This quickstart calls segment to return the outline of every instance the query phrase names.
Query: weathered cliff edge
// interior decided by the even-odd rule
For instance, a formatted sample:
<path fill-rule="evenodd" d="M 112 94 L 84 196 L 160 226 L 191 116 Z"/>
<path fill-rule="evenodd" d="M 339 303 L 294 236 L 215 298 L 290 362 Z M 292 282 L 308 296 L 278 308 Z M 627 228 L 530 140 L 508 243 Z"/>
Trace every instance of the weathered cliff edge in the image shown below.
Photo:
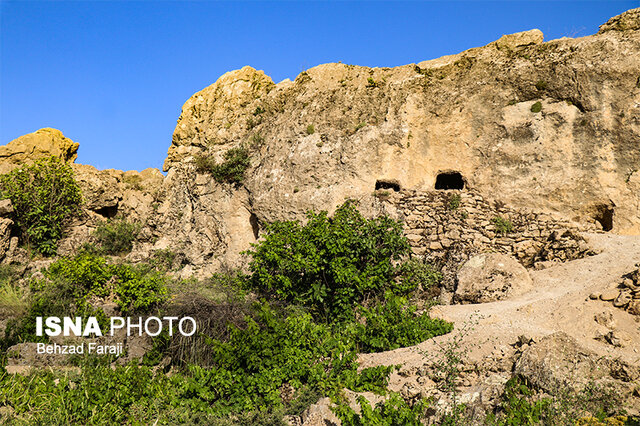
<path fill-rule="evenodd" d="M 168 247 L 183 254 L 187 274 L 194 268 L 208 272 L 240 262 L 238 253 L 258 238 L 263 223 L 278 219 L 301 218 L 306 209 L 332 209 L 348 197 L 358 199 L 369 215 L 385 210 L 403 219 L 403 209 L 385 207 L 373 194 L 375 190 L 433 192 L 438 181 L 478 193 L 486 199 L 497 199 L 514 209 L 531 209 L 581 224 L 594 224 L 620 234 L 640 235 L 640 8 L 611 19 L 596 35 L 574 39 L 566 38 L 545 42 L 539 30 L 507 35 L 488 45 L 430 61 L 393 68 L 369 68 L 343 64 L 324 64 L 303 72 L 294 80 L 276 84 L 264 73 L 248 67 L 225 74 L 212 85 L 193 95 L 183 106 L 164 167 L 167 177 L 152 169 L 141 172 L 98 171 L 90 166 L 74 165 L 83 186 L 90 216 L 97 220 L 120 212 L 148 224 L 137 247 L 138 253 Z M 249 148 L 251 163 L 242 185 L 222 184 L 196 169 L 195 159 L 199 154 L 221 159 L 225 151 L 241 145 Z M 74 236 L 61 247 L 71 247 L 91 230 L 93 221 L 84 221 L 74 228 Z"/>

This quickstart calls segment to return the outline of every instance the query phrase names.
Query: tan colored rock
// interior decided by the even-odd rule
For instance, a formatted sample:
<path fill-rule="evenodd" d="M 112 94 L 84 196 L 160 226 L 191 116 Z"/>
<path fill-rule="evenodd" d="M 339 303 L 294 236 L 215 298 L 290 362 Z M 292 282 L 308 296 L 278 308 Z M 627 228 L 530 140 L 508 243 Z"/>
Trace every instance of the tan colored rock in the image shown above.
<path fill-rule="evenodd" d="M 628 291 L 622 291 L 614 301 L 613 304 L 616 307 L 625 307 L 632 299 L 632 294 Z"/>
<path fill-rule="evenodd" d="M 604 33 L 610 31 L 632 31 L 640 29 L 640 8 L 635 8 L 637 9 L 632 9 L 610 19 L 604 24 L 600 26 L 599 33 Z"/>
<path fill-rule="evenodd" d="M 563 390 L 580 390 L 583 386 L 591 381 L 610 380 L 610 366 L 608 361 L 597 356 L 591 351 L 579 345 L 577 341 L 563 332 L 557 332 L 543 338 L 537 343 L 524 350 L 521 357 L 515 364 L 514 373 L 528 380 L 532 385 L 552 394 L 555 394 Z"/>
<path fill-rule="evenodd" d="M 620 292 L 618 289 L 608 289 L 610 290 L 606 290 L 600 295 L 600 299 L 604 301 L 612 301 L 616 299 L 619 296 Z"/>
<path fill-rule="evenodd" d="M 486 303 L 504 299 L 522 294 L 531 289 L 532 281 L 527 271 L 521 264 L 511 257 L 501 254 L 492 253 L 483 254 L 470 258 L 460 269 L 457 275 L 458 285 L 454 297 L 462 303 Z"/>
<path fill-rule="evenodd" d="M 65 162 L 71 163 L 75 161 L 79 144 L 65 137 L 60 130 L 49 128 L 44 128 L 32 133 L 25 135 L 13 140 L 6 145 L 0 146 L 0 173 L 6 173 L 19 165 L 32 163 L 37 159 L 50 157 L 52 156 L 60 159 Z"/>
<path fill-rule="evenodd" d="M 629 345 L 633 340 L 631 336 L 627 332 L 620 330 L 614 330 L 605 335 L 606 341 L 612 345 L 616 347 L 625 347 Z"/>
<path fill-rule="evenodd" d="M 602 312 L 595 315 L 594 318 L 597 323 L 605 327 L 610 329 L 614 329 L 617 325 L 617 321 L 613 318 L 613 314 L 610 312 Z"/>
<path fill-rule="evenodd" d="M 5 217 L 10 215 L 14 213 L 14 209 L 12 203 L 10 199 L 3 199 L 5 200 L 0 200 L 0 215 L 1 217 Z"/>
<path fill-rule="evenodd" d="M 172 186 L 164 185 L 170 199 L 173 191 L 222 199 L 236 192 L 253 224 L 302 217 L 308 209 L 332 211 L 347 198 L 356 198 L 371 206 L 366 214 L 377 214 L 381 201 L 373 196 L 378 181 L 395 182 L 402 190 L 432 191 L 440 172 L 459 172 L 467 187 L 507 201 L 513 208 L 529 208 L 621 233 L 640 234 L 640 173 L 634 172 L 640 160 L 636 123 L 640 116 L 635 93 L 640 63 L 640 31 L 613 31 L 576 39 L 569 38 L 542 43 L 540 32 L 534 31 L 505 37 L 489 45 L 441 58 L 393 68 L 371 68 L 340 64 L 323 64 L 305 71 L 292 82 L 273 84 L 265 74 L 248 67 L 225 74 L 210 86 L 194 94 L 183 106 L 164 167 L 171 177 Z M 226 151 L 243 144 L 249 148 L 251 164 L 242 185 L 219 184 L 211 180 L 201 181 L 194 169 L 196 155 L 205 155 L 220 160 Z M 193 213 L 207 215 L 213 249 L 210 256 L 225 261 L 231 246 L 242 247 L 252 229 L 252 223 L 211 210 L 208 200 Z M 166 225 L 175 224 L 180 204 L 170 204 Z M 521 253 L 529 256 L 535 247 L 522 243 Z M 540 101 L 542 112 L 531 113 L 531 106 Z M 315 130 L 310 136 L 305 129 L 312 124 Z M 187 237 L 185 245 L 195 244 Z"/>
<path fill-rule="evenodd" d="M 11 229 L 14 222 L 10 219 L 2 217 L 0 217 L 0 260 L 4 259 L 6 255 L 10 252 Z"/>
<path fill-rule="evenodd" d="M 500 50 L 513 50 L 517 48 L 522 47 L 541 44 L 543 41 L 543 33 L 537 29 L 532 29 L 532 30 L 505 35 L 504 35 L 498 40 L 494 42 L 496 47 Z"/>

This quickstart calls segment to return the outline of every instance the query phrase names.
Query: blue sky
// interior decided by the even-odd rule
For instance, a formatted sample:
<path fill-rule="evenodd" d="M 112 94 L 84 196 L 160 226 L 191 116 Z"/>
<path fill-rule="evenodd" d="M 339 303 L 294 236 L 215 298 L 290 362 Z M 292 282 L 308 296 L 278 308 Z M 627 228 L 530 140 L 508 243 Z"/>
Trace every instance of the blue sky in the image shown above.
<path fill-rule="evenodd" d="M 99 168 L 138 169 L 162 166 L 182 104 L 195 92 L 213 83 L 222 73 L 248 65 L 263 70 L 277 82 L 285 78 L 293 78 L 302 70 L 322 63 L 337 62 L 370 66 L 395 66 L 434 58 L 491 42 L 503 34 L 538 28 L 543 31 L 546 40 L 567 36 L 591 35 L 609 18 L 631 8 L 640 7 L 640 1 L 587 1 L 417 2 L 314 2 L 116 1 L 0 1 L 0 145 L 43 127 L 59 128 L 68 137 L 81 144 L 77 162 L 94 165 Z"/>

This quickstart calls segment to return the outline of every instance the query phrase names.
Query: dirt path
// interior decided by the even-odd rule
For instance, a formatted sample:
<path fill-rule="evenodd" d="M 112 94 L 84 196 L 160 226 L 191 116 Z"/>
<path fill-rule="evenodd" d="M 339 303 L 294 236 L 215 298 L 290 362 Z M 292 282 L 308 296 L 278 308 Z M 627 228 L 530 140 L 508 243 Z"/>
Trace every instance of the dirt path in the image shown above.
<path fill-rule="evenodd" d="M 640 365 L 640 324 L 637 317 L 613 306 L 611 302 L 589 299 L 589 294 L 616 287 L 621 276 L 633 270 L 635 264 L 640 263 L 640 237 L 603 234 L 590 234 L 585 236 L 592 247 L 601 254 L 557 265 L 541 271 L 530 271 L 534 284 L 534 290 L 509 300 L 482 304 L 436 306 L 431 315 L 454 322 L 456 330 L 475 316 L 477 324 L 464 340 L 463 346 L 471 350 L 467 357 L 471 361 L 477 361 L 492 353 L 497 353 L 515 343 L 521 335 L 536 339 L 558 331 L 562 331 L 577 339 L 580 344 L 594 351 L 601 356 L 619 357 L 628 362 Z M 435 353 L 439 343 L 451 340 L 451 335 L 436 338 L 416 346 L 382 353 L 361 355 L 362 366 L 401 364 L 405 369 L 424 366 L 426 360 L 420 352 Z M 608 329 L 594 320 L 595 315 L 603 312 L 611 312 L 616 324 L 615 328 L 629 334 L 633 340 L 625 348 L 618 348 L 593 338 L 599 333 L 607 333 Z M 409 378 L 394 374 L 390 384 L 392 389 L 399 390 Z"/>

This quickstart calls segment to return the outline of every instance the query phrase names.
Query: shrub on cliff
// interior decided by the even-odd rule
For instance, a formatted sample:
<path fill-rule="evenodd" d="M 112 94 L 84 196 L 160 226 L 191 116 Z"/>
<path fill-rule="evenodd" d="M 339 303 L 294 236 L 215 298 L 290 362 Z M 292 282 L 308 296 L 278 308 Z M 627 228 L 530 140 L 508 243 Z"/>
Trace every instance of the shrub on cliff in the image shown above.
<path fill-rule="evenodd" d="M 125 220 L 115 220 L 113 221 L 106 221 L 97 227 L 94 235 L 102 251 L 107 254 L 116 255 L 130 252 L 133 246 L 133 242 L 139 233 L 141 226 L 137 223 L 132 223 Z"/>
<path fill-rule="evenodd" d="M 56 253 L 57 243 L 64 235 L 65 226 L 73 215 L 79 212 L 79 205 L 81 201 L 81 194 L 80 189 L 74 178 L 74 173 L 70 166 L 53 157 L 40 160 L 31 165 L 18 168 L 7 174 L 0 176 L 0 198 L 10 198 L 15 209 L 16 223 L 18 227 L 22 241 L 43 255 L 50 256 Z"/>
<path fill-rule="evenodd" d="M 224 154 L 224 161 L 220 163 L 216 162 L 215 159 L 205 155 L 200 155 L 195 158 L 197 168 L 201 171 L 207 172 L 211 174 L 217 182 L 221 183 L 225 182 L 230 183 L 241 183 L 244 178 L 244 173 L 250 165 L 249 153 L 247 149 L 243 147 L 229 149 Z"/>

